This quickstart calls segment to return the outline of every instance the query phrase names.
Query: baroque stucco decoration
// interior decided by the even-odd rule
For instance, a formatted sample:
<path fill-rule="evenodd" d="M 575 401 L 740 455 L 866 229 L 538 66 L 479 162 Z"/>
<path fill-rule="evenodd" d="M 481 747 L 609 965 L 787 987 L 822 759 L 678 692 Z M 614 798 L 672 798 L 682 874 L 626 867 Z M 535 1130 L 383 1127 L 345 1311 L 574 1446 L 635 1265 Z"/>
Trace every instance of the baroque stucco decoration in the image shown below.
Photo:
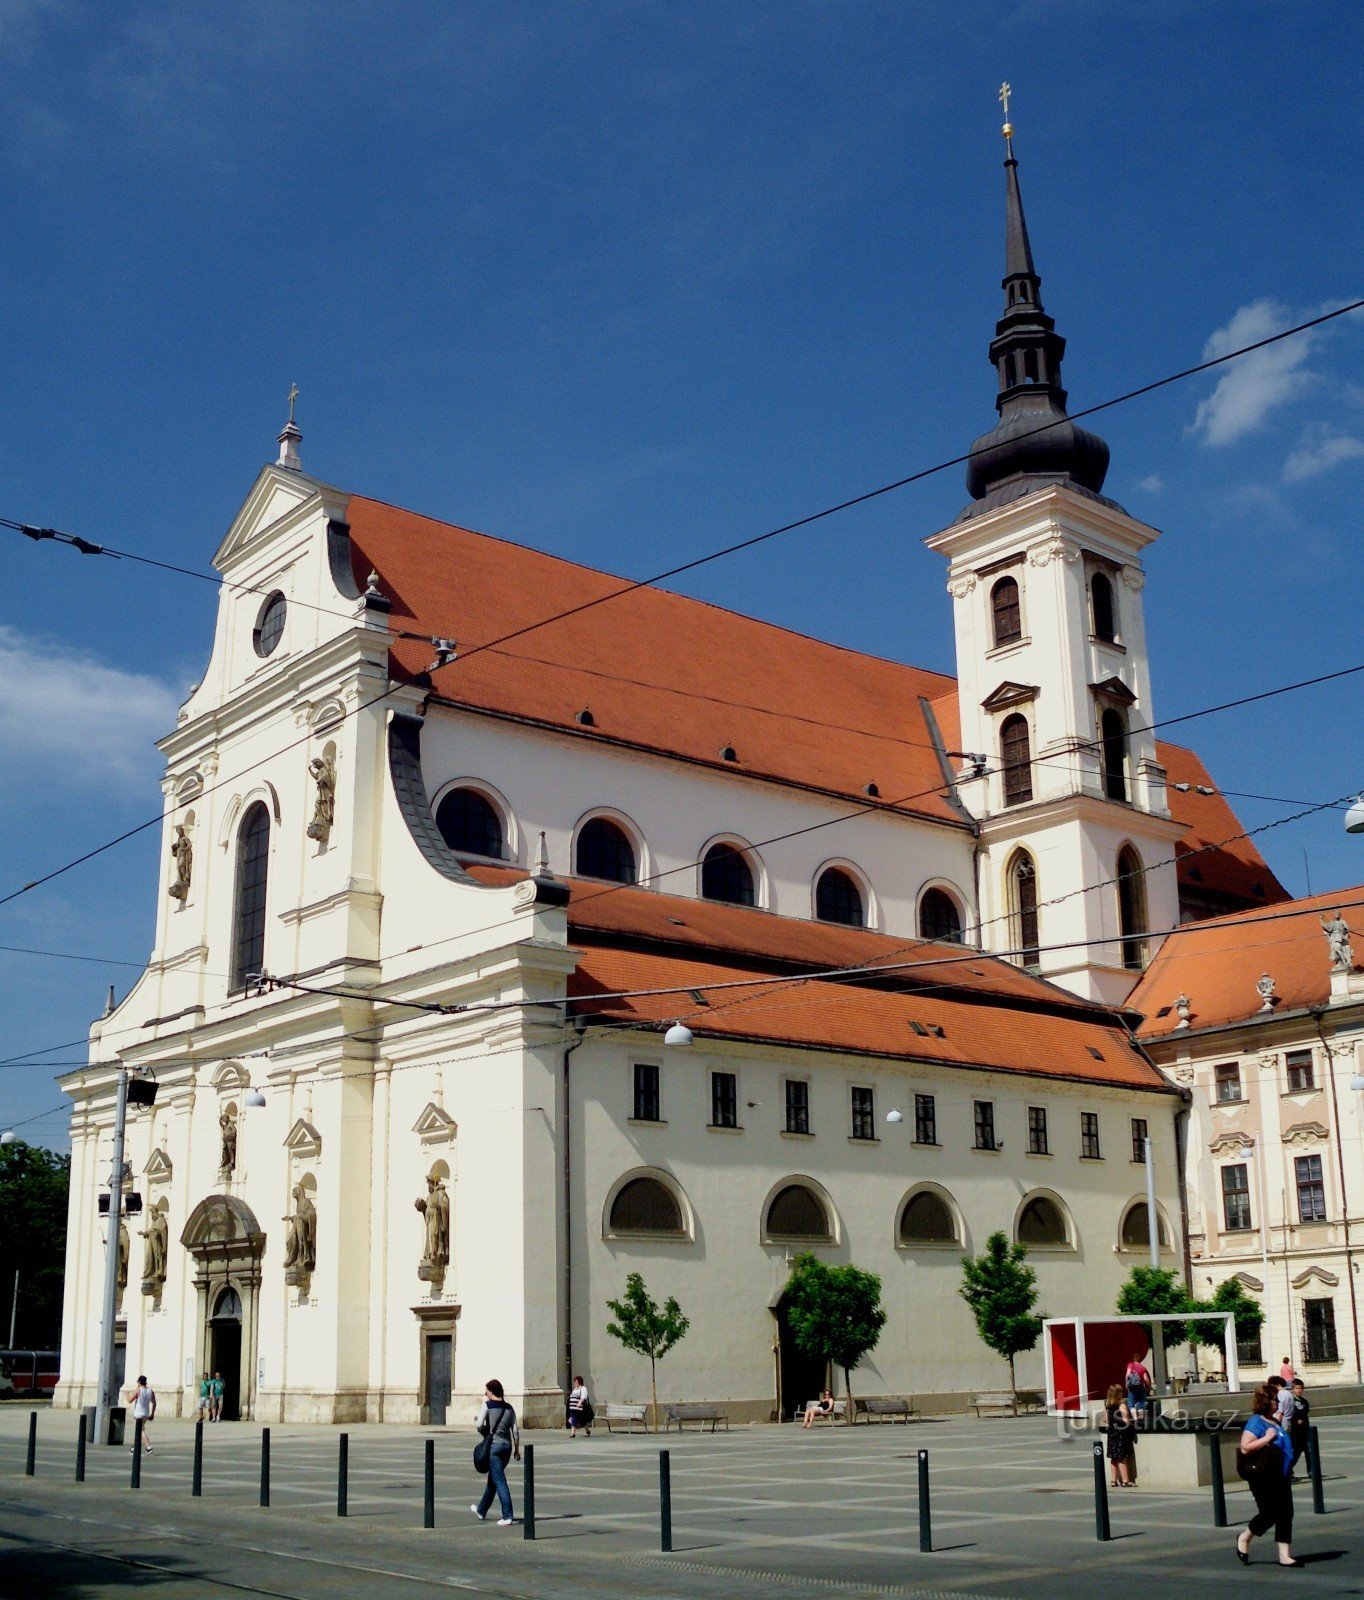
<path fill-rule="evenodd" d="M 1214 1156 L 1244 1151 L 1252 1151 L 1255 1147 L 1255 1140 L 1250 1135 L 1234 1131 L 1223 1134 L 1211 1141 L 1209 1148 Z"/>
<path fill-rule="evenodd" d="M 433 1101 L 428 1103 L 421 1112 L 413 1129 L 424 1146 L 437 1145 L 451 1142 L 457 1131 L 457 1125 L 444 1109 Z"/>
<path fill-rule="evenodd" d="M 1315 1120 L 1289 1125 L 1281 1135 L 1283 1144 L 1297 1144 L 1302 1145 L 1319 1143 L 1328 1137 L 1330 1129 Z"/>

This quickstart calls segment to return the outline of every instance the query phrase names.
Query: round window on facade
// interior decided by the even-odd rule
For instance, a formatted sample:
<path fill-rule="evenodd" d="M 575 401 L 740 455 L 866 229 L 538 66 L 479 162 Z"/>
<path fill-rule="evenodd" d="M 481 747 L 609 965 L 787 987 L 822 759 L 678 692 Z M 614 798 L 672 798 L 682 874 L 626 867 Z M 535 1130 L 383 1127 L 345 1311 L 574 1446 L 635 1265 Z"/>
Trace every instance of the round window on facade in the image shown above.
<path fill-rule="evenodd" d="M 479 791 L 468 788 L 456 788 L 446 793 L 438 805 L 435 816 L 437 827 L 449 848 L 459 854 L 482 856 L 497 860 L 505 859 L 504 832 L 500 815 L 491 802 Z"/>
<path fill-rule="evenodd" d="M 276 591 L 268 597 L 261 609 L 253 635 L 253 645 L 256 652 L 261 658 L 268 657 L 277 648 L 283 633 L 287 609 L 287 604 L 282 593 Z"/>

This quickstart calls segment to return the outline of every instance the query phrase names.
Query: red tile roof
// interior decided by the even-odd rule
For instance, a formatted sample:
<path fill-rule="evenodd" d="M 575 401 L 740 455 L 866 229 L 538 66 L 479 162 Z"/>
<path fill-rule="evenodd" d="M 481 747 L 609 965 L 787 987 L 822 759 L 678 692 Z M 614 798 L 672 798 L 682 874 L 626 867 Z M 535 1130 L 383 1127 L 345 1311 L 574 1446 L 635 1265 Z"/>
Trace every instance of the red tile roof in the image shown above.
<path fill-rule="evenodd" d="M 1177 870 L 1181 886 L 1220 897 L 1269 904 L 1288 900 L 1288 893 L 1265 862 L 1253 840 L 1235 839 L 1244 828 L 1222 794 L 1200 795 L 1196 786 L 1212 787 L 1212 780 L 1198 756 L 1186 748 L 1157 741 L 1157 758 L 1166 769 L 1170 787 L 1168 798 L 1173 819 L 1185 825 L 1188 831 L 1176 844 Z M 1173 788 L 1179 782 L 1191 785 L 1187 794 Z"/>
<path fill-rule="evenodd" d="M 435 675 L 436 692 L 451 703 L 549 726 L 579 737 L 624 744 L 752 777 L 809 788 L 867 805 L 866 785 L 877 784 L 881 805 L 961 826 L 964 820 L 943 794 L 944 777 L 920 698 L 930 701 L 946 749 L 959 749 L 956 684 L 951 677 L 838 647 L 668 591 L 645 587 L 458 662 Z M 348 502 L 354 570 L 362 586 L 371 567 L 379 573 L 395 628 L 455 639 L 463 650 L 613 593 L 626 581 L 571 562 L 363 497 Z M 1181 884 L 1197 869 L 1204 892 L 1251 901 L 1260 883 L 1266 903 L 1287 896 L 1251 842 L 1242 841 L 1179 865 Z M 1171 813 L 1191 829 L 1188 850 L 1242 831 L 1224 799 L 1170 791 Z M 395 677 L 415 677 L 431 663 L 432 647 L 422 641 L 394 640 L 391 656 Z M 1198 758 L 1176 745 L 1157 745 L 1173 782 L 1210 783 Z M 584 708 L 592 711 L 591 727 L 575 720 Z M 734 764 L 721 758 L 727 745 L 738 755 Z"/>
<path fill-rule="evenodd" d="M 1193 1030 L 1243 1022 L 1259 1014 L 1261 1001 L 1255 986 L 1265 972 L 1275 981 L 1279 1013 L 1328 1002 L 1330 989 L 1329 948 L 1320 923 L 1339 906 L 1353 933 L 1356 958 L 1364 962 L 1364 886 L 1190 924 L 1166 938 L 1130 998 L 1127 1008 L 1142 1012 L 1146 1018 L 1137 1035 L 1144 1040 L 1164 1039 L 1179 1032 L 1175 1002 L 1182 991 L 1192 1003 L 1190 1025 Z"/>

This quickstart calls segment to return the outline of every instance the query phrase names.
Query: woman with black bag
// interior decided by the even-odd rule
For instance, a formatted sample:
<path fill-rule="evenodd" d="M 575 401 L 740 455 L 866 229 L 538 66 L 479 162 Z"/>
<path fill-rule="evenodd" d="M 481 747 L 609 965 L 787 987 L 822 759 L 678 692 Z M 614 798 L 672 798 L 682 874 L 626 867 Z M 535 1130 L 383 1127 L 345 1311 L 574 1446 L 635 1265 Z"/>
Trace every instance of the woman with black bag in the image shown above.
<path fill-rule="evenodd" d="M 591 1437 L 591 1428 L 595 1413 L 587 1388 L 581 1375 L 576 1375 L 567 1401 L 567 1424 L 572 1438 L 576 1439 L 578 1430 L 582 1429 L 587 1437 Z"/>
<path fill-rule="evenodd" d="M 509 1459 L 521 1459 L 520 1436 L 515 1410 L 506 1400 L 502 1383 L 494 1378 L 485 1385 L 485 1398 L 475 1418 L 477 1430 L 481 1437 L 473 1452 L 475 1469 L 488 1475 L 481 1500 L 469 1508 L 481 1520 L 485 1518 L 495 1497 L 499 1500 L 502 1514 L 497 1526 L 511 1526 L 513 1522 L 513 1504 L 506 1476 L 506 1466 Z"/>
<path fill-rule="evenodd" d="M 1236 1540 L 1236 1554 L 1242 1564 L 1248 1564 L 1251 1539 L 1274 1528 L 1280 1567 L 1297 1567 L 1303 1565 L 1293 1558 L 1291 1546 L 1293 1517 L 1292 1491 L 1289 1476 L 1292 1465 L 1292 1445 L 1287 1432 L 1274 1420 L 1276 1412 L 1275 1396 L 1263 1385 L 1255 1390 L 1251 1415 L 1241 1435 L 1237 1455 L 1237 1471 L 1250 1487 L 1258 1511 Z"/>

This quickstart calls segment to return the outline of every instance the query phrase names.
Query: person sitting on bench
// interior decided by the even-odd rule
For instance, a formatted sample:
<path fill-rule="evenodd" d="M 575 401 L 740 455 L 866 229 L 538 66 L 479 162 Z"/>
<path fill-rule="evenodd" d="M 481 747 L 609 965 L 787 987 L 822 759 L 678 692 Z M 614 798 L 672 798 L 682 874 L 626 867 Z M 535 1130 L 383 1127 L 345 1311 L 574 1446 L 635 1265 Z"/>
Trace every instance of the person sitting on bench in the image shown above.
<path fill-rule="evenodd" d="M 830 1415 L 834 1409 L 834 1401 L 831 1391 L 825 1390 L 817 1401 L 807 1403 L 804 1413 L 803 1428 L 811 1428 L 818 1417 Z"/>

